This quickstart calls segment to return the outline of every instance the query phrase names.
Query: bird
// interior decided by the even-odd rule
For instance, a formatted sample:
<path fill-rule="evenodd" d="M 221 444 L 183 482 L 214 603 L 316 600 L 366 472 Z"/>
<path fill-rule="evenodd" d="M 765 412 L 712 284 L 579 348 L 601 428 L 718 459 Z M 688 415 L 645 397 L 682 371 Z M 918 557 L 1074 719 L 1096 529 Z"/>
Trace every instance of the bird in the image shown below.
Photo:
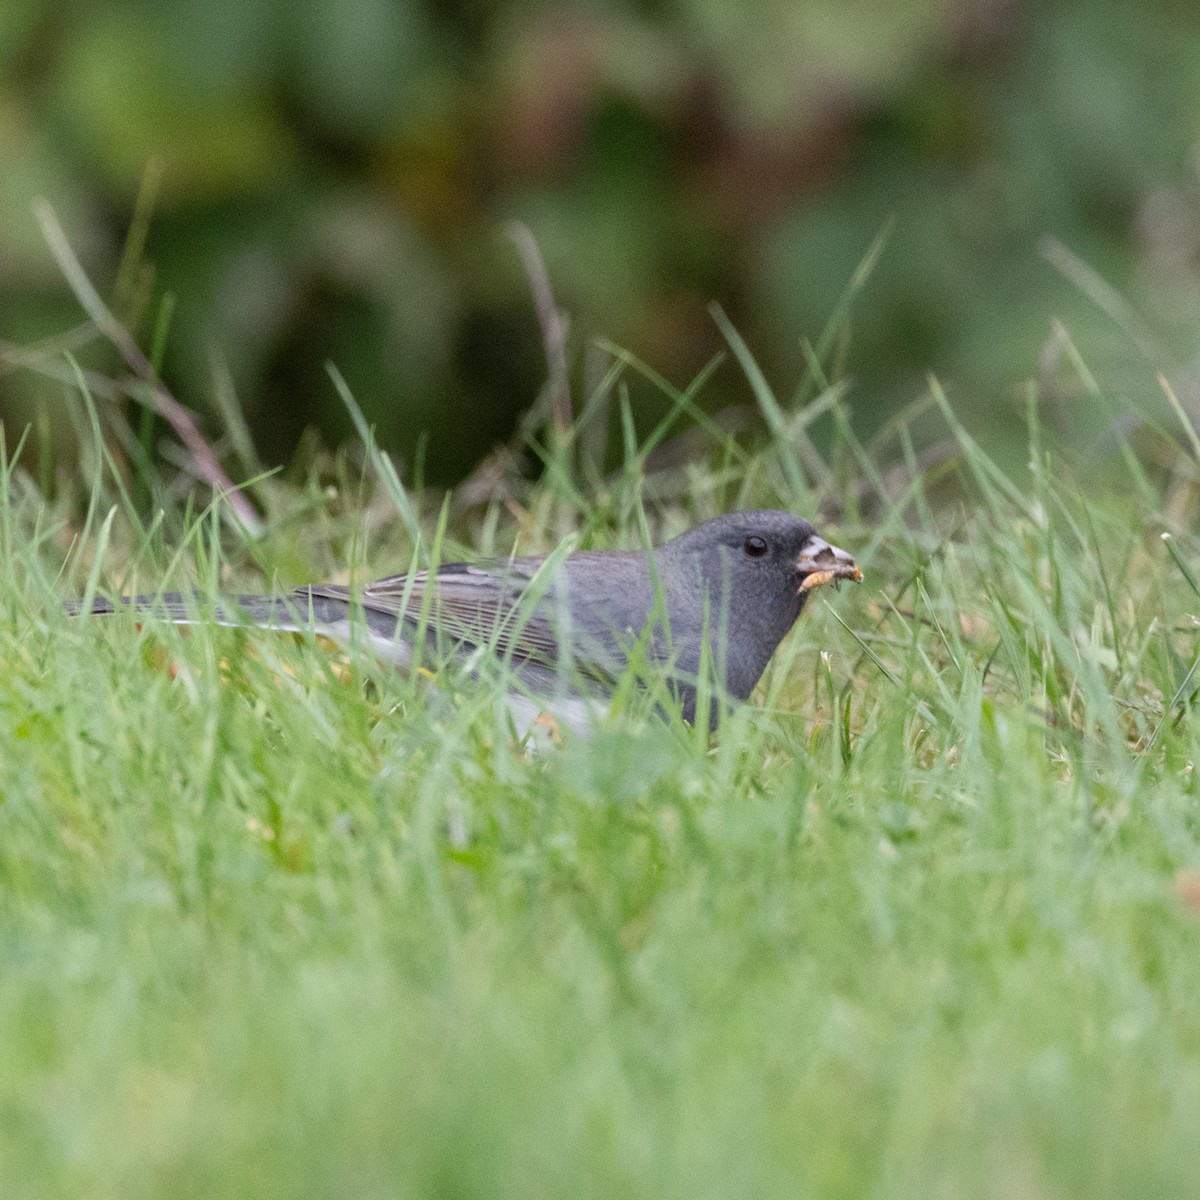
<path fill-rule="evenodd" d="M 508 707 L 519 737 L 540 723 L 588 734 L 632 665 L 642 687 L 656 687 L 656 707 L 676 710 L 689 725 L 701 721 L 715 729 L 722 708 L 747 700 L 814 589 L 844 580 L 861 582 L 863 576 L 852 555 L 823 539 L 806 519 L 782 510 L 742 510 L 712 518 L 653 548 L 638 550 L 575 550 L 569 553 L 446 563 L 354 587 L 330 583 L 299 586 L 286 595 L 236 595 L 213 602 L 197 594 L 175 592 L 93 599 L 88 611 L 97 616 L 127 610 L 179 624 L 210 623 L 319 634 L 343 644 L 365 639 L 378 657 L 408 672 L 454 662 L 476 677 L 496 665 L 506 669 Z M 78 600 L 67 604 L 71 613 L 84 611 Z"/>

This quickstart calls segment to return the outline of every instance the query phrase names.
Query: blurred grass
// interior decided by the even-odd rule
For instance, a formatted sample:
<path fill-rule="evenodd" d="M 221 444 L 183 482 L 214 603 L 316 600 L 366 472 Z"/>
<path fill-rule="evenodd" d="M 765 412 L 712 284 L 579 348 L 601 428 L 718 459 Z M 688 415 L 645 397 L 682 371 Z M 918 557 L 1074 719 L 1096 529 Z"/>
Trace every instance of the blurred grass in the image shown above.
<path fill-rule="evenodd" d="M 674 725 L 624 719 L 539 757 L 512 745 L 487 687 L 443 697 L 355 654 L 335 655 L 313 641 L 115 618 L 68 621 L 59 602 L 93 579 L 110 588 L 196 580 L 203 589 L 396 570 L 437 523 L 441 494 L 400 490 L 381 454 L 323 456 L 254 490 L 268 517 L 259 539 L 172 500 L 170 480 L 147 480 L 165 515 L 149 532 L 100 458 L 58 481 L 51 504 L 10 450 L 0 496 L 0 894 L 0 1185 L 5 1196 L 428 1195 L 1043 1197 L 1193 1197 L 1200 1104 L 1200 845 L 1196 731 L 1200 474 L 1184 427 L 1149 424 L 1107 390 L 1092 398 L 1120 416 L 1105 454 L 1075 450 L 1028 405 L 1023 467 L 1008 472 L 969 434 L 938 388 L 874 444 L 859 444 L 838 396 L 809 381 L 807 408 L 775 400 L 775 437 L 688 441 L 687 394 L 661 396 L 682 417 L 658 451 L 631 439 L 626 469 L 607 477 L 588 466 L 583 429 L 548 444 L 540 481 L 502 474 L 448 497 L 449 541 L 468 552 L 548 549 L 569 529 L 594 546 L 641 544 L 640 513 L 659 537 L 738 504 L 806 511 L 864 564 L 866 585 L 817 600 L 782 650 L 753 704 L 729 719 L 711 744 Z M 832 426 L 825 481 L 816 480 L 795 434 L 820 410 Z M 940 455 L 915 470 L 910 422 L 938 423 Z"/>
<path fill-rule="evenodd" d="M 3 348 L 0 436 L 0 1192 L 6 1196 L 433 1195 L 1195 1196 L 1200 1105 L 1200 844 L 1195 707 L 1200 687 L 1200 463 L 1195 456 L 1196 196 L 1186 153 L 1197 132 L 1195 14 L 1167 3 L 765 5 L 758 24 L 719 4 L 597 5 L 565 15 L 518 6 L 131 4 L 60 11 L 34 0 L 0 8 L 0 339 L 21 345 L 68 331 L 33 357 Z M 538 758 L 513 745 L 490 687 L 438 692 L 313 640 L 63 616 L 61 600 L 94 587 L 252 588 L 403 570 L 446 518 L 446 554 L 633 544 L 751 504 L 802 511 L 860 559 L 868 582 L 814 602 L 753 699 L 714 739 L 631 715 Z M 218 455 L 263 516 L 257 535 L 194 487 L 193 467 L 121 392 L 125 370 L 81 319 L 29 214 L 47 194 L 93 277 L 181 397 L 207 412 Z M 573 328 L 567 346 L 572 421 L 555 424 L 540 335 L 517 256 L 496 232 L 513 215 L 529 224 Z M 152 221 L 130 219 L 151 153 L 165 166 Z"/>

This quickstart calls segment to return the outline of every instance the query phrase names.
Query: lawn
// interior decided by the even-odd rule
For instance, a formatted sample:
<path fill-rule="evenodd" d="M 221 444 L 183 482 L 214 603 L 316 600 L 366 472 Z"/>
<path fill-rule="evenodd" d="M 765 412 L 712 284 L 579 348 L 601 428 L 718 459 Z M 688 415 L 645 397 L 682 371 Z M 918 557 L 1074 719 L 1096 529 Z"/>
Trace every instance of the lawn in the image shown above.
<path fill-rule="evenodd" d="M 848 1197 L 909 1198 L 1195 1197 L 1200 1190 L 1200 745 L 1195 713 L 1200 657 L 1199 448 L 1186 423 L 1115 412 L 1097 451 L 1065 449 L 1031 403 L 1023 453 L 990 458 L 936 391 L 865 447 L 852 437 L 836 392 L 779 405 L 751 375 L 770 437 L 737 444 L 703 422 L 681 458 L 626 438 L 623 471 L 589 471 L 581 437 L 548 442 L 539 483 L 521 485 L 506 458 L 450 499 L 402 490 L 380 455 L 321 457 L 255 487 L 265 528 L 249 537 L 223 503 L 202 511 L 143 479 L 162 517 L 146 522 L 112 461 L 95 452 L 46 499 L 9 439 L 0 525 L 0 1193 L 15 1197 Z M 805 513 L 864 566 L 863 586 L 818 592 L 754 698 L 713 736 L 628 708 L 595 733 L 533 754 L 510 737 L 495 688 L 405 679 L 367 657 L 306 638 L 114 618 L 69 620 L 60 601 L 87 592 L 189 584 L 211 591 L 405 570 L 416 555 L 549 550 L 571 532 L 589 547 L 637 546 L 729 508 L 781 506 Z M 908 434 L 913 422 L 939 423 L 943 451 L 918 465 Z M 828 423 L 819 459 L 801 432 L 810 416 Z"/>

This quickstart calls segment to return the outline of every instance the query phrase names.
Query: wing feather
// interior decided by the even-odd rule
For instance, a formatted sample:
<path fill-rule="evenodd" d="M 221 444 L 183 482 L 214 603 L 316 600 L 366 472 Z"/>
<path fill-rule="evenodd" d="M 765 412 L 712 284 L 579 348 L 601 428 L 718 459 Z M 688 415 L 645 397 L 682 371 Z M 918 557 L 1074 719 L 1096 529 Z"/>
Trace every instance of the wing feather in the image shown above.
<path fill-rule="evenodd" d="M 370 619 L 375 614 L 406 625 L 410 632 L 415 632 L 428 599 L 429 625 L 446 637 L 465 646 L 491 648 L 499 656 L 510 656 L 516 664 L 536 663 L 554 669 L 562 660 L 554 624 L 555 606 L 553 595 L 534 598 L 527 591 L 539 562 L 516 559 L 509 562 L 443 564 L 433 572 L 423 571 L 389 577 L 364 585 L 357 597 Z M 328 584 L 299 589 L 306 596 L 352 601 L 354 595 L 345 586 Z M 573 665 L 590 676 L 611 679 L 613 672 L 595 663 L 575 661 Z"/>

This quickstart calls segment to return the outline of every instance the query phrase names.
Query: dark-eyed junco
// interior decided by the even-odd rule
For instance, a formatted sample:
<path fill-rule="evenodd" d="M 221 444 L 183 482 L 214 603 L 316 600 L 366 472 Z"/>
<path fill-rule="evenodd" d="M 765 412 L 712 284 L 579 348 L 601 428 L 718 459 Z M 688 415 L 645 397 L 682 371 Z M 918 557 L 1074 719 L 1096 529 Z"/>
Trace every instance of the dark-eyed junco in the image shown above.
<path fill-rule="evenodd" d="M 434 570 L 390 577 L 354 590 L 331 584 L 303 586 L 282 597 L 240 595 L 207 607 L 197 596 L 175 593 L 95 600 L 91 611 L 110 614 L 122 605 L 177 623 L 251 624 L 277 630 L 314 631 L 344 643 L 365 637 L 380 656 L 407 669 L 419 662 L 431 667 L 451 661 L 475 674 L 498 664 L 510 669 L 509 703 L 518 729 L 527 729 L 543 712 L 575 730 L 586 731 L 630 665 L 690 722 L 715 723 L 720 700 L 747 700 L 778 645 L 800 615 L 810 590 L 832 581 L 863 578 L 851 555 L 821 539 L 807 521 L 781 510 L 737 511 L 706 522 L 649 551 L 578 551 L 563 555 L 441 564 Z M 707 711 L 697 714 L 698 696 L 708 696 Z"/>

